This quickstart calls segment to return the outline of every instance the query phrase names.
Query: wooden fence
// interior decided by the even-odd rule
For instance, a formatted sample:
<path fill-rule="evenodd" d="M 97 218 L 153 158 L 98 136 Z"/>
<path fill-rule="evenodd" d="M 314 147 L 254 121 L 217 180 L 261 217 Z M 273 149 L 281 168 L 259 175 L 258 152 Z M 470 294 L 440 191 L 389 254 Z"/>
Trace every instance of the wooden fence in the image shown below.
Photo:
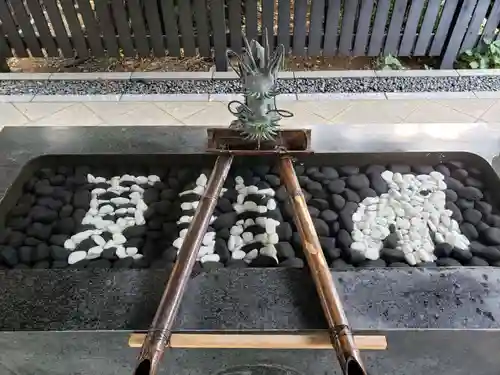
<path fill-rule="evenodd" d="M 500 20 L 500 0 L 0 0 L 0 57 L 83 57 L 156 56 L 213 56 L 218 70 L 226 70 L 225 52 L 228 47 L 240 52 L 242 45 L 242 30 L 251 38 L 260 37 L 265 27 L 272 33 L 271 44 L 282 43 L 291 54 L 298 56 L 376 56 L 390 54 L 401 56 L 441 56 L 443 68 L 450 68 L 459 53 L 474 46 L 482 38 L 498 38 L 497 30 Z"/>

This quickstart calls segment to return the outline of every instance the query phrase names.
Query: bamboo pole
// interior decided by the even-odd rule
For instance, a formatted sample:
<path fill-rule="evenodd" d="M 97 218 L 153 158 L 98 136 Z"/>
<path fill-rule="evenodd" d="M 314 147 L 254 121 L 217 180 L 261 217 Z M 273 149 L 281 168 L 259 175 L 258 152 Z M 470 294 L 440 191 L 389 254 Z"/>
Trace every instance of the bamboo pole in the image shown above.
<path fill-rule="evenodd" d="M 134 373 L 136 375 L 153 375 L 157 373 L 164 350 L 168 345 L 172 334 L 171 330 L 187 284 L 205 233 L 208 227 L 219 196 L 229 171 L 233 159 L 232 155 L 221 155 L 217 159 L 208 182 L 207 186 L 198 206 L 179 252 L 177 260 L 173 269 L 151 326 L 145 338 L 138 360 L 138 364 Z"/>
<path fill-rule="evenodd" d="M 169 348 L 210 349 L 288 349 L 292 350 L 299 349 L 306 349 L 311 350 L 318 349 L 332 349 L 332 344 L 330 336 L 327 331 L 320 331 L 311 333 L 285 334 L 276 333 L 272 334 L 246 333 L 173 333 L 170 340 Z M 377 335 L 372 336 L 358 335 L 354 335 L 354 341 L 357 347 L 361 350 L 383 350 L 387 349 L 387 342 L 385 336 Z M 142 346 L 146 335 L 141 333 L 135 333 L 130 335 L 128 342 L 129 347 L 136 348 Z"/>
<path fill-rule="evenodd" d="M 291 156 L 285 155 L 280 157 L 280 167 L 281 175 L 290 198 L 294 213 L 294 220 L 299 232 L 305 256 L 318 294 L 322 305 L 323 311 L 330 329 L 331 340 L 336 351 L 339 362 L 344 374 L 351 375 L 366 375 L 366 371 L 362 362 L 360 354 L 352 335 L 343 307 L 340 297 L 336 289 L 322 250 L 313 222 L 309 213 L 304 196 L 293 167 Z"/>

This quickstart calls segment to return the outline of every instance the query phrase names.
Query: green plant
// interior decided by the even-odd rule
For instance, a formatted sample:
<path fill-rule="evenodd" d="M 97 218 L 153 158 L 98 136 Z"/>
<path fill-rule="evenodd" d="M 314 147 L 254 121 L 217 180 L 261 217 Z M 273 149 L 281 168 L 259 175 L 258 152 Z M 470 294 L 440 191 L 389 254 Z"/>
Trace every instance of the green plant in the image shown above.
<path fill-rule="evenodd" d="M 405 68 L 396 56 L 391 55 L 393 54 L 389 54 L 385 56 L 380 56 L 377 60 L 376 65 L 377 69 L 384 70 L 404 70 Z"/>
<path fill-rule="evenodd" d="M 460 68 L 481 69 L 500 68 L 500 40 L 493 41 L 488 39 L 485 39 L 472 49 L 467 50 L 462 54 L 460 56 L 458 60 L 458 67 Z"/>

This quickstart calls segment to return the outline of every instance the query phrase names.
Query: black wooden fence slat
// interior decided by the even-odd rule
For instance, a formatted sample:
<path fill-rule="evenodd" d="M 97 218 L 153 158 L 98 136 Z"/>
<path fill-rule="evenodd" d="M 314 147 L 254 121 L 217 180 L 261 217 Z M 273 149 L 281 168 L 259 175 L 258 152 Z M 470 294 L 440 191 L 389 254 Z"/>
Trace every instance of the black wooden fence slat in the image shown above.
<path fill-rule="evenodd" d="M 398 56 L 408 56 L 412 54 L 413 49 L 417 35 L 418 24 L 420 20 L 422 11 L 426 1 L 412 1 L 404 31 L 400 46 Z"/>
<path fill-rule="evenodd" d="M 429 53 L 432 56 L 437 56 L 441 55 L 445 42 L 450 30 L 452 21 L 457 7 L 462 0 L 447 0 L 444 7 L 438 26 L 433 39 Z"/>
<path fill-rule="evenodd" d="M 17 28 L 11 16 L 9 8 L 5 0 L 0 0 L 0 19 L 5 32 L 7 33 L 7 38 L 11 46 L 15 51 L 16 55 L 20 57 L 29 57 L 29 55 L 27 54 L 25 46 L 17 30 Z"/>
<path fill-rule="evenodd" d="M 74 47 L 79 57 L 90 57 L 89 53 L 85 38 L 84 38 L 80 23 L 77 17 L 73 1 L 71 0 L 60 0 L 61 6 L 74 43 Z"/>
<path fill-rule="evenodd" d="M 62 52 L 64 57 L 69 58 L 74 57 L 75 53 L 72 44 L 69 39 L 64 25 L 62 19 L 59 9 L 55 0 L 44 0 L 44 5 L 50 20 L 50 24 L 52 25 L 57 43 Z"/>
<path fill-rule="evenodd" d="M 241 14 L 242 9 L 241 4 L 241 0 L 228 0 L 229 12 L 229 19 L 230 41 L 230 45 L 231 49 L 237 53 L 241 52 L 242 45 Z"/>
<path fill-rule="evenodd" d="M 368 56 L 378 56 L 381 52 L 385 35 L 385 29 L 389 12 L 390 6 L 390 0 L 379 0 L 377 6 L 373 29 L 369 45 Z"/>
<path fill-rule="evenodd" d="M 469 23 L 478 0 L 464 0 L 457 21 L 454 26 L 452 32 L 451 37 L 446 47 L 441 63 L 441 67 L 446 69 L 454 67 L 452 66 L 457 56 Z"/>
<path fill-rule="evenodd" d="M 321 53 L 321 45 L 323 34 L 323 21 L 325 6 L 325 0 L 312 0 L 311 13 L 309 32 L 308 55 L 311 56 L 319 56 Z"/>
<path fill-rule="evenodd" d="M 226 47 L 226 31 L 225 18 L 224 5 L 223 0 L 211 0 L 211 16 L 213 35 L 213 40 L 215 52 L 215 59 L 216 67 L 217 71 L 223 71 L 227 69 Z"/>
<path fill-rule="evenodd" d="M 196 56 L 196 48 L 193 29 L 193 23 L 191 6 L 189 0 L 182 0 L 178 1 L 179 13 L 179 25 L 181 33 L 182 41 L 182 45 L 184 52 L 184 56 Z"/>
<path fill-rule="evenodd" d="M 258 33 L 257 22 L 257 0 L 245 0 L 246 30 L 246 35 L 249 41 L 257 38 Z"/>
<path fill-rule="evenodd" d="M 23 38 L 33 57 L 45 57 L 40 47 L 37 36 L 36 36 L 29 17 L 22 1 L 12 1 L 11 4 L 18 26 L 23 32 Z"/>
<path fill-rule="evenodd" d="M 112 0 L 112 12 L 116 27 L 118 35 L 119 45 L 125 55 L 133 58 L 136 54 L 130 33 L 130 29 L 127 17 L 123 3 L 121 0 Z"/>
<path fill-rule="evenodd" d="M 348 56 L 352 54 L 352 45 L 354 32 L 355 20 L 358 4 L 358 0 L 348 0 L 344 2 L 344 12 L 342 20 L 342 25 L 340 39 L 339 48 L 339 52 L 341 55 Z"/>
<path fill-rule="evenodd" d="M 179 31 L 177 25 L 177 19 L 174 6 L 173 0 L 162 0 L 161 4 L 163 20 L 164 25 L 167 37 L 167 41 L 168 55 L 174 57 L 180 57 L 180 48 Z"/>
<path fill-rule="evenodd" d="M 441 5 L 441 0 L 429 0 L 422 24 L 419 31 L 417 40 L 413 54 L 415 56 L 424 56 L 428 49 L 432 36 L 434 27 Z"/>
<path fill-rule="evenodd" d="M 9 46 L 7 41 L 4 36 L 4 33 L 0 24 L 0 60 L 10 57 L 12 57 L 12 52 L 10 46 Z M 6 65 L 6 62 L 2 61 L 0 61 L 0 67 Z"/>
<path fill-rule="evenodd" d="M 110 9 L 107 2 L 101 1 L 95 1 L 95 10 L 98 21 L 102 32 L 106 51 L 108 56 L 117 57 L 120 55 L 117 41 L 116 37 L 116 33 L 110 12 Z"/>
<path fill-rule="evenodd" d="M 126 2 L 129 12 L 128 12 L 131 23 L 133 35 L 133 42 L 135 46 L 136 51 L 138 52 L 139 56 L 148 57 L 150 53 L 149 43 L 146 36 L 145 22 L 142 16 L 142 10 L 141 5 L 138 0 L 127 0 Z"/>
<path fill-rule="evenodd" d="M 267 29 L 269 40 L 269 45 L 271 50 L 275 49 L 274 48 L 274 0 L 262 0 L 262 26 L 263 26 L 262 30 L 263 34 L 266 29 Z"/>
<path fill-rule="evenodd" d="M 290 0 L 280 0 L 278 3 L 278 44 L 283 44 L 286 52 L 289 52 L 291 48 L 290 41 Z"/>
<path fill-rule="evenodd" d="M 494 35 L 495 31 L 498 26 L 500 22 L 500 0 L 496 0 L 492 8 L 482 33 L 482 39 L 491 39 Z"/>
<path fill-rule="evenodd" d="M 201 56 L 207 57 L 211 57 L 210 37 L 207 18 L 208 14 L 208 10 L 207 5 L 205 0 L 194 0 L 194 12 L 195 20 L 197 31 L 197 39 L 199 52 Z"/>
<path fill-rule="evenodd" d="M 293 43 L 293 54 L 297 56 L 305 56 L 306 29 L 306 19 L 307 5 L 307 0 L 295 0 L 294 9 L 294 20 Z"/>
<path fill-rule="evenodd" d="M 323 54 L 325 56 L 333 56 L 337 53 L 338 47 L 338 36 L 341 7 L 341 0 L 328 0 L 328 7 L 325 30 L 325 36 Z"/>
<path fill-rule="evenodd" d="M 391 16 L 391 20 L 384 48 L 384 55 L 392 54 L 396 54 L 399 48 L 399 44 L 401 36 L 401 30 L 408 2 L 408 0 L 396 0 L 396 2 Z"/>
<path fill-rule="evenodd" d="M 59 52 L 52 36 L 45 17 L 41 8 L 39 0 L 26 0 L 26 4 L 31 15 L 35 23 L 36 28 L 38 32 L 42 45 L 41 47 L 45 50 L 48 56 L 54 57 L 59 56 Z"/>
<path fill-rule="evenodd" d="M 462 52 L 475 46 L 478 40 L 480 27 L 486 15 L 488 8 L 490 4 L 490 0 L 478 0 L 472 19 L 468 27 L 462 44 L 460 50 Z"/>
<path fill-rule="evenodd" d="M 361 5 L 358 22 L 355 40 L 354 45 L 354 49 L 353 56 L 366 55 L 366 50 L 367 44 L 370 31 L 372 11 L 373 11 L 374 0 L 361 0 Z"/>
<path fill-rule="evenodd" d="M 153 50 L 153 54 L 158 57 L 162 57 L 165 56 L 165 48 L 163 40 L 163 34 L 159 17 L 159 10 L 158 5 L 156 0 L 143 0 L 143 5 L 145 9 L 145 16 L 147 24 L 148 30 L 148 35 L 151 42 L 151 46 Z"/>
<path fill-rule="evenodd" d="M 88 0 L 78 0 L 78 6 L 84 23 L 88 41 L 91 48 L 91 55 L 97 57 L 101 57 L 105 56 L 104 48 L 103 47 L 100 32 L 100 28 L 95 18 L 94 12 L 92 9 Z"/>

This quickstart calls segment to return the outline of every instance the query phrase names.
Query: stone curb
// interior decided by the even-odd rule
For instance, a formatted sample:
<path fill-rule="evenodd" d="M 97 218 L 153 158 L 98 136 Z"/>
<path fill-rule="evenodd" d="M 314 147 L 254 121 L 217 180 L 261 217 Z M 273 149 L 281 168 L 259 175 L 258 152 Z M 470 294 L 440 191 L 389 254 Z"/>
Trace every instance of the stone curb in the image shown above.
<path fill-rule="evenodd" d="M 0 73 L 0 80 L 120 80 L 155 79 L 160 80 L 191 79 L 236 79 L 237 77 L 233 71 L 223 72 L 217 72 L 213 70 L 206 72 L 107 72 L 83 73 Z M 327 71 L 307 71 L 295 72 L 287 71 L 279 73 L 279 78 L 287 79 L 308 78 L 317 78 L 368 77 L 422 77 L 426 76 L 431 77 L 458 76 L 500 76 L 500 69 L 478 69 L 476 70 L 349 70 Z"/>

